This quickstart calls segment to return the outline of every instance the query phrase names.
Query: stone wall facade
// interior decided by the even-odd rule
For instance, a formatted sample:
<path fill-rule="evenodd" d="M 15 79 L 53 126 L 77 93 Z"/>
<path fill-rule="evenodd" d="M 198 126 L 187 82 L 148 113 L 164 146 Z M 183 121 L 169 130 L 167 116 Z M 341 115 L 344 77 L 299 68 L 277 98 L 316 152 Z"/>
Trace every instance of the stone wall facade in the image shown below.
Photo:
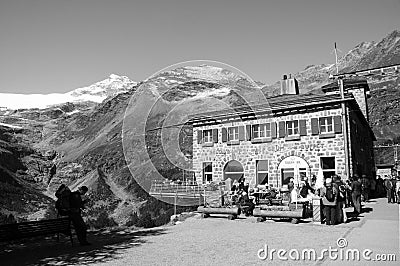
<path fill-rule="evenodd" d="M 212 181 L 221 181 L 225 179 L 224 174 L 224 169 L 227 163 L 233 160 L 240 162 L 244 169 L 244 176 L 249 183 L 253 186 L 257 184 L 256 171 L 256 164 L 257 160 L 268 160 L 268 183 L 274 186 L 281 186 L 282 180 L 280 165 L 285 158 L 300 158 L 304 160 L 308 166 L 306 175 L 308 179 L 313 175 L 317 175 L 321 167 L 321 158 L 326 157 L 335 157 L 335 172 L 345 178 L 347 177 L 346 169 L 344 137 L 343 132 L 332 134 L 329 136 L 313 135 L 312 131 L 311 118 L 342 116 L 342 110 L 339 105 L 332 107 L 326 107 L 325 110 L 316 110 L 305 113 L 289 114 L 276 115 L 272 117 L 259 117 L 255 120 L 227 122 L 222 124 L 194 127 L 193 132 L 193 169 L 197 183 L 204 183 L 203 163 L 212 162 Z M 260 143 L 254 143 L 250 140 L 244 140 L 237 143 L 231 144 L 227 142 L 222 142 L 222 128 L 251 125 L 262 123 L 286 121 L 291 121 L 294 120 L 306 120 L 306 134 L 295 140 L 290 140 L 284 137 L 277 136 Z M 208 130 L 211 129 L 218 129 L 218 141 L 208 145 L 197 142 L 198 134 L 201 134 L 202 130 Z"/>

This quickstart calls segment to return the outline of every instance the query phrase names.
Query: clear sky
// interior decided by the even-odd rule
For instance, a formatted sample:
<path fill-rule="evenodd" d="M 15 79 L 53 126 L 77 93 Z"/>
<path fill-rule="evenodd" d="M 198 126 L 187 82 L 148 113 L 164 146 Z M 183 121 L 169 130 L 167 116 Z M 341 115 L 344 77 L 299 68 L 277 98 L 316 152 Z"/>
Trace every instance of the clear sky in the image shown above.
<path fill-rule="evenodd" d="M 143 80 L 155 72 L 172 64 L 187 60 L 204 59 L 220 61 L 238 68 L 256 80 L 269 83 L 279 80 L 284 73 L 294 73 L 304 69 L 307 65 L 334 62 L 333 45 L 335 41 L 344 54 L 362 41 L 378 41 L 395 29 L 400 29 L 400 0 L 270 0 L 183 0 L 179 1 L 165 0 L 124 0 L 0 0 L 0 92 L 27 93 L 41 93 L 64 92 L 88 85 L 106 78 L 112 73 L 127 76 L 136 81 Z"/>

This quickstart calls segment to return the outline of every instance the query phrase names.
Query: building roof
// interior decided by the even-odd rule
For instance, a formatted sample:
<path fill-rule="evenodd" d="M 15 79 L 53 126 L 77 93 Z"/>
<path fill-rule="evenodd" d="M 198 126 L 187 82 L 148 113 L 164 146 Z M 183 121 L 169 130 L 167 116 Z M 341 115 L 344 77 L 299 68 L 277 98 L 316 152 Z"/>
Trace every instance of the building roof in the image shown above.
<path fill-rule="evenodd" d="M 241 119 L 250 118 L 248 119 L 255 118 L 256 115 L 278 113 L 284 111 L 299 109 L 306 109 L 311 107 L 333 105 L 343 102 L 352 102 L 356 103 L 352 95 L 346 95 L 343 100 L 339 95 L 327 95 L 305 94 L 301 94 L 299 95 L 280 95 L 268 98 L 266 103 L 262 104 L 253 104 L 251 103 L 244 105 L 216 111 L 201 113 L 190 117 L 190 121 L 195 124 L 200 123 L 205 123 L 208 121 L 215 121 L 222 119 L 240 117 Z"/>
<path fill-rule="evenodd" d="M 377 140 L 368 122 L 362 112 L 352 94 L 346 94 L 344 98 L 336 94 L 327 95 L 305 94 L 301 94 L 299 95 L 280 95 L 266 99 L 269 102 L 262 104 L 249 104 L 216 111 L 200 113 L 189 117 L 189 121 L 193 126 L 208 125 L 219 123 L 223 123 L 229 121 L 233 121 L 238 119 L 243 120 L 252 120 L 257 119 L 257 115 L 264 115 L 262 116 L 286 114 L 291 111 L 305 111 L 310 108 L 321 108 L 322 110 L 339 104 L 343 102 L 347 102 L 360 111 L 360 118 L 362 123 L 366 124 L 373 139 L 373 140 Z"/>
<path fill-rule="evenodd" d="M 367 80 L 365 78 L 361 78 L 355 79 L 357 78 L 353 78 L 351 79 L 343 79 L 344 90 L 356 88 L 362 88 L 366 90 L 364 91 L 370 91 Z M 339 91 L 339 89 L 338 82 L 336 81 L 329 84 L 325 85 L 321 87 L 323 92 Z"/>

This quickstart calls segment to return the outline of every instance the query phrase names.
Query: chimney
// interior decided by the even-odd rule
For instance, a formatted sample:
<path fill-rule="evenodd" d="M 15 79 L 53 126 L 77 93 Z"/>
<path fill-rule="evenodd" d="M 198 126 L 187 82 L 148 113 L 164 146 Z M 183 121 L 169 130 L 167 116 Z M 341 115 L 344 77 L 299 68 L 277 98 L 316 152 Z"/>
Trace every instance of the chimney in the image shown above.
<path fill-rule="evenodd" d="M 296 79 L 293 77 L 290 74 L 288 79 L 287 75 L 283 75 L 283 79 L 281 81 L 281 95 L 289 94 L 294 95 L 298 95 L 299 93 L 298 83 Z"/>

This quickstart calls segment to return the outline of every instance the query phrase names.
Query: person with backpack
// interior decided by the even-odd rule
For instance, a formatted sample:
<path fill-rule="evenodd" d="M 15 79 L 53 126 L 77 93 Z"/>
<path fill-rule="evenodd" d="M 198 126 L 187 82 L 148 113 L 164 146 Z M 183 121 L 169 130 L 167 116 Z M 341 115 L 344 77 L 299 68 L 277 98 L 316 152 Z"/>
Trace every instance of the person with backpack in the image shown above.
<path fill-rule="evenodd" d="M 63 184 L 57 189 L 55 195 L 57 199 L 55 203 L 55 207 L 57 211 L 57 216 L 69 216 L 70 208 L 70 199 L 71 191 L 67 185 Z"/>
<path fill-rule="evenodd" d="M 337 187 L 338 192 L 336 209 L 336 213 L 337 223 L 347 222 L 347 215 L 345 210 L 346 190 L 345 183 L 342 181 L 340 176 L 334 174 L 333 179 L 333 186 Z"/>
<path fill-rule="evenodd" d="M 338 189 L 332 184 L 332 180 L 331 178 L 327 178 L 325 182 L 325 186 L 320 189 L 320 197 L 322 198 L 323 210 L 327 225 L 335 225 L 336 223 L 336 209 L 338 194 Z"/>
<path fill-rule="evenodd" d="M 88 190 L 89 189 L 85 186 L 81 186 L 77 191 L 71 192 L 70 199 L 70 207 L 69 216 L 75 229 L 78 239 L 81 245 L 85 246 L 90 244 L 87 240 L 87 227 L 82 217 L 81 213 L 84 206 L 85 201 L 82 200 L 82 196 L 86 194 Z"/>

